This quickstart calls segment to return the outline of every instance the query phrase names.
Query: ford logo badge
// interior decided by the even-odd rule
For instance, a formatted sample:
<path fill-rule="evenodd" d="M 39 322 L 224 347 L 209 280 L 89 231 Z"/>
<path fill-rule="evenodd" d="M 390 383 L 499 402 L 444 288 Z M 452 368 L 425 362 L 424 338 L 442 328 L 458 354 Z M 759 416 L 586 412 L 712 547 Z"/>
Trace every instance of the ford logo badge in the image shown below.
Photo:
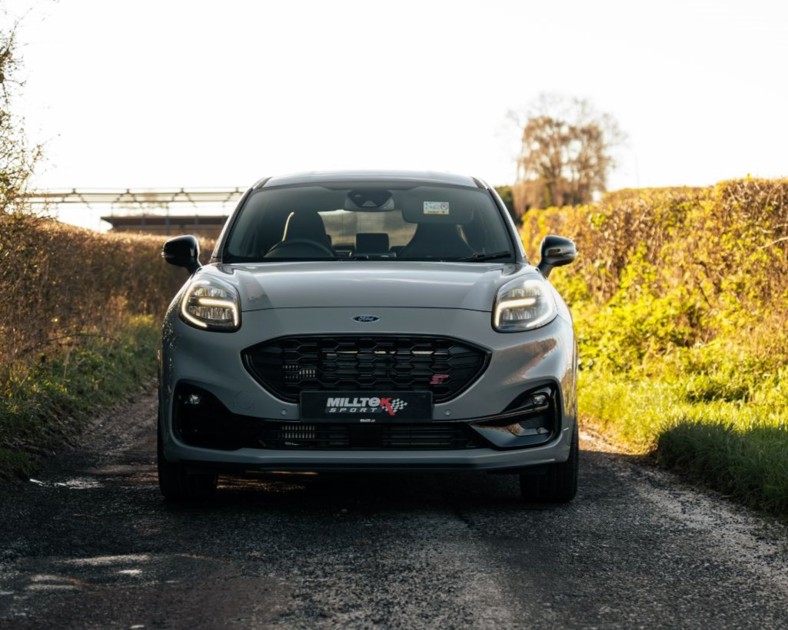
<path fill-rule="evenodd" d="M 380 317 L 373 315 L 368 315 L 358 315 L 353 317 L 352 319 L 357 322 L 362 323 L 370 323 L 374 322 L 379 321 Z"/>

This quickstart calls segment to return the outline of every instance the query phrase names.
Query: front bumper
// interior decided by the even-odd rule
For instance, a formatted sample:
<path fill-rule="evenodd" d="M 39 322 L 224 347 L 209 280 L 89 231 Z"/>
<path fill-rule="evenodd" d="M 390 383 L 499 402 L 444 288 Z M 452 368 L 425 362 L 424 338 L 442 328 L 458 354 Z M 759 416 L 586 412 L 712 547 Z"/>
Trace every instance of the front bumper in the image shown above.
<path fill-rule="evenodd" d="M 196 470 L 211 470 L 228 473 L 251 473 L 267 471 L 299 471 L 308 472 L 368 470 L 381 471 L 433 471 L 446 470 L 513 471 L 528 467 L 566 461 L 569 455 L 572 427 L 567 427 L 556 441 L 544 447 L 503 451 L 488 448 L 454 451 L 304 451 L 291 452 L 242 449 L 229 453 L 204 449 L 183 449 L 177 445 L 167 452 L 167 459 L 187 463 Z"/>
<path fill-rule="evenodd" d="M 359 309 L 331 308 L 316 313 L 311 309 L 284 309 L 244 312 L 242 329 L 234 333 L 214 333 L 190 328 L 171 310 L 165 323 L 160 374 L 160 426 L 164 456 L 171 461 L 230 472 L 246 472 L 266 470 L 427 470 L 446 469 L 506 470 L 565 461 L 569 455 L 571 438 L 576 426 L 575 393 L 575 351 L 571 323 L 560 318 L 540 329 L 526 333 L 500 334 L 491 329 L 489 313 L 465 310 L 375 308 L 381 321 L 362 325 L 352 319 Z M 216 417 L 228 415 L 251 424 L 277 423 L 306 430 L 307 421 L 301 421 L 299 405 L 281 400 L 261 386 L 244 367 L 241 351 L 265 339 L 307 332 L 312 334 L 413 334 L 447 336 L 466 340 L 491 351 L 489 364 L 482 375 L 459 396 L 433 407 L 432 417 L 419 421 L 422 426 L 469 425 L 482 438 L 459 448 L 430 448 L 428 443 L 413 448 L 394 442 L 388 448 L 365 448 L 363 441 L 347 448 L 303 445 L 303 448 L 277 448 L 259 439 L 253 449 L 248 443 L 224 444 L 187 440 L 178 422 L 178 401 L 184 386 L 213 396 L 224 411 Z M 503 430 L 479 430 L 479 421 L 495 424 L 495 419 L 506 413 L 525 393 L 547 386 L 554 394 L 554 418 L 547 441 L 514 437 Z"/>

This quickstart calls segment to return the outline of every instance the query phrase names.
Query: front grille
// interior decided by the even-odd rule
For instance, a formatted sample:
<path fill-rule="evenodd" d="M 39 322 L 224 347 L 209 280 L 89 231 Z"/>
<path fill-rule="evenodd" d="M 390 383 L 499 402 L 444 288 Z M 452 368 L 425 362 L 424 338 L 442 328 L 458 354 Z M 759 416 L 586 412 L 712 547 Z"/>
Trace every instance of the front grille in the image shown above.
<path fill-rule="evenodd" d="M 280 398 L 290 402 L 298 402 L 300 391 L 322 391 L 345 392 L 368 391 L 432 391 L 434 402 L 444 402 L 456 396 L 478 378 L 486 365 L 488 353 L 480 348 L 448 338 L 412 336 L 368 336 L 339 335 L 330 337 L 318 336 L 285 337 L 261 343 L 245 350 L 243 356 L 246 367 L 258 382 Z"/>
<path fill-rule="evenodd" d="M 481 444 L 472 431 L 464 424 L 376 425 L 324 424 L 291 424 L 267 422 L 257 438 L 256 448 L 289 449 L 316 449 L 327 450 L 336 449 L 399 450 L 436 450 L 477 448 Z"/>

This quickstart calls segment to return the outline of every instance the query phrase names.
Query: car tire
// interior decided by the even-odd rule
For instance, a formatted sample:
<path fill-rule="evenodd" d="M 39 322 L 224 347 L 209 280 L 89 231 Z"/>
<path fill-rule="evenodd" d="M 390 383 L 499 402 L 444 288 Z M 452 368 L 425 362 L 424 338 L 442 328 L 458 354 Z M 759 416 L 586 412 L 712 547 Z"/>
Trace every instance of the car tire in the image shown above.
<path fill-rule="evenodd" d="M 203 473 L 189 473 L 185 465 L 171 462 L 166 459 L 163 452 L 161 433 L 160 427 L 157 433 L 157 458 L 158 478 L 160 490 L 166 500 L 174 502 L 207 500 L 215 494 L 218 478 L 217 474 Z"/>
<path fill-rule="evenodd" d="M 574 428 L 569 457 L 566 462 L 539 467 L 532 470 L 526 470 L 520 473 L 520 489 L 523 500 L 530 502 L 555 503 L 563 503 L 571 501 L 576 496 L 578 481 L 578 463 L 579 457 L 578 428 Z"/>

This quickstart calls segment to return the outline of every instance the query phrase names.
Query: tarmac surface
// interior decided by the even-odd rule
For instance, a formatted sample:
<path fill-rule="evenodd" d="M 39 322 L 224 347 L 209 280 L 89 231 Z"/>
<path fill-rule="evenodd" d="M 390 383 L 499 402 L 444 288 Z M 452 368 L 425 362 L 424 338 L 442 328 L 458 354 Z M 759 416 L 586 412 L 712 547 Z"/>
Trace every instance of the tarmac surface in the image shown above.
<path fill-rule="evenodd" d="M 788 628 L 788 532 L 785 527 L 727 502 L 723 497 L 696 490 L 671 475 L 613 449 L 586 433 L 581 441 L 580 491 L 575 501 L 566 506 L 527 505 L 520 502 L 516 477 L 478 473 L 447 474 L 271 475 L 259 480 L 221 479 L 217 497 L 209 503 L 169 506 L 159 495 L 155 470 L 155 398 L 148 394 L 135 404 L 95 421 L 79 446 L 52 458 L 35 480 L 0 483 L 0 628 L 674 628 Z"/>

